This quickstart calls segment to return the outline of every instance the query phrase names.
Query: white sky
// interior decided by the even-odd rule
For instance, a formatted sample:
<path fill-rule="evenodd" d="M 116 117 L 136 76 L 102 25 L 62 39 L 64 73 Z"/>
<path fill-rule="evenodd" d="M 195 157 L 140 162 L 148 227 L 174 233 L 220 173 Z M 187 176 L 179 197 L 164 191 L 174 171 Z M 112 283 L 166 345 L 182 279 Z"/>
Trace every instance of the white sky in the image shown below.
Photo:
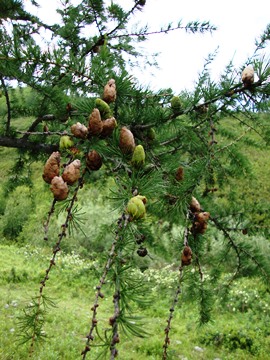
<path fill-rule="evenodd" d="M 183 26 L 189 21 L 197 20 L 201 21 L 208 20 L 219 29 L 213 33 L 197 34 L 187 34 L 183 29 L 165 35 L 152 35 L 147 43 L 147 53 L 160 52 L 158 59 L 159 67 L 148 73 L 136 71 L 136 75 L 142 84 L 149 85 L 155 90 L 162 88 L 171 88 L 177 93 L 186 88 L 191 90 L 198 77 L 198 73 L 202 70 L 205 58 L 219 47 L 218 54 L 211 66 L 211 72 L 214 78 L 218 77 L 230 60 L 238 67 L 244 65 L 248 57 L 252 55 L 255 49 L 255 39 L 261 35 L 270 21 L 270 0 L 247 1 L 241 0 L 181 0 L 147 0 L 142 12 L 137 12 L 136 21 L 142 24 L 148 23 L 150 30 L 156 30 L 162 25 L 172 22 L 176 23 L 182 19 Z M 44 20 L 54 22 L 57 18 L 53 10 L 58 2 L 57 0 L 37 0 L 43 7 L 37 12 Z M 130 0 L 115 0 L 119 4 L 129 8 L 134 2 Z M 266 56 L 270 56 L 270 47 L 265 49 Z M 24 4 L 28 5 L 30 1 L 26 0 Z"/>

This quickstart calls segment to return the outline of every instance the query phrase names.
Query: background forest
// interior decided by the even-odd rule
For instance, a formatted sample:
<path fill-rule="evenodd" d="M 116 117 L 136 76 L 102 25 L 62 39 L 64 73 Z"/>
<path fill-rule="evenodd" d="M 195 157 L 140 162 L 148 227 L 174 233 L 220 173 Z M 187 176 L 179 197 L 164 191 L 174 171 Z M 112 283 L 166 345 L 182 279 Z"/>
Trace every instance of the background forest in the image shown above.
<path fill-rule="evenodd" d="M 215 56 L 210 54 L 193 90 L 176 94 L 169 88 L 154 91 L 140 85 L 140 81 L 128 73 L 132 66 L 154 66 L 152 62 L 138 51 L 138 43 L 142 43 L 151 35 L 147 26 L 137 27 L 131 34 L 128 27 L 129 21 L 147 6 L 147 1 L 130 1 L 130 10 L 124 10 L 120 1 L 83 0 L 76 3 L 70 0 L 61 1 L 58 11 L 62 19 L 60 24 L 49 25 L 25 10 L 23 1 L 9 0 L 0 5 L 0 143 L 1 161 L 0 184 L 0 252 L 1 259 L 0 282 L 0 359 L 76 359 L 80 358 L 163 359 L 269 359 L 270 334 L 269 329 L 270 304 L 269 285 L 270 268 L 269 257 L 270 186 L 269 57 L 270 26 L 257 40 L 254 55 L 238 70 L 230 62 L 218 81 L 211 80 L 209 69 Z M 207 22 L 192 21 L 185 25 L 180 21 L 156 32 L 183 31 L 202 34 L 215 31 L 215 26 Z"/>

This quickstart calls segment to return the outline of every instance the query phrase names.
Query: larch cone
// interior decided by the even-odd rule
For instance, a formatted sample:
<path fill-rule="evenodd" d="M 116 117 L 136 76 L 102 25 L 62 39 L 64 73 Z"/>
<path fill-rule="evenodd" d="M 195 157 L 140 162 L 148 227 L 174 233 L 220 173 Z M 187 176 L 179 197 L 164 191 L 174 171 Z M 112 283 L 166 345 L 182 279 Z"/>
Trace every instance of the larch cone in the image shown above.
<path fill-rule="evenodd" d="M 76 159 L 68 165 L 65 168 L 62 175 L 63 180 L 69 185 L 73 185 L 80 177 L 80 170 L 81 164 L 80 160 Z"/>
<path fill-rule="evenodd" d="M 116 86 L 115 81 L 114 79 L 110 79 L 106 85 L 105 84 L 103 96 L 103 100 L 108 103 L 114 102 L 116 99 Z"/>
<path fill-rule="evenodd" d="M 123 154 L 128 154 L 133 153 L 133 152 L 135 148 L 135 142 L 134 137 L 131 131 L 125 127 L 123 127 L 120 132 L 119 142 L 119 146 Z"/>
<path fill-rule="evenodd" d="M 91 114 L 90 114 L 88 127 L 89 135 L 93 136 L 97 136 L 102 132 L 103 128 L 103 122 L 102 122 L 99 110 L 96 108 L 94 108 Z"/>
<path fill-rule="evenodd" d="M 43 176 L 44 181 L 50 184 L 52 180 L 54 177 L 59 175 L 60 167 L 60 154 L 57 150 L 57 152 L 53 152 L 50 156 L 45 165 L 44 168 L 42 178 Z"/>
<path fill-rule="evenodd" d="M 67 198 L 69 190 L 66 182 L 64 182 L 63 178 L 60 176 L 56 176 L 52 179 L 50 189 L 54 195 L 55 199 L 61 201 L 61 200 L 65 200 Z"/>

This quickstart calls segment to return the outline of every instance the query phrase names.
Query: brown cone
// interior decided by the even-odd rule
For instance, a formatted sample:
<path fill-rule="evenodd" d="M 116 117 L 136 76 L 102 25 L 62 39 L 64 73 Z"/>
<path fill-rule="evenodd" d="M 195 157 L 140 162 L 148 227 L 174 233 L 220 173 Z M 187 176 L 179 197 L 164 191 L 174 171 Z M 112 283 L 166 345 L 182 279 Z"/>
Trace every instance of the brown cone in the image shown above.
<path fill-rule="evenodd" d="M 192 213 L 199 212 L 201 211 L 201 206 L 197 199 L 194 197 L 192 197 L 190 204 L 190 209 Z"/>
<path fill-rule="evenodd" d="M 103 126 L 103 122 L 102 122 L 99 110 L 96 108 L 95 107 L 90 115 L 89 120 L 88 130 L 90 135 L 93 136 L 97 136 L 102 132 Z"/>
<path fill-rule="evenodd" d="M 200 212 L 196 214 L 195 215 L 195 220 L 199 222 L 200 223 L 206 222 L 209 218 L 210 217 L 210 213 L 208 212 Z"/>
<path fill-rule="evenodd" d="M 109 118 L 103 121 L 103 129 L 101 134 L 101 138 L 102 137 L 104 138 L 110 136 L 117 125 L 116 119 L 113 117 L 111 118 Z"/>
<path fill-rule="evenodd" d="M 58 152 L 53 152 L 50 156 L 46 163 L 44 167 L 43 176 L 44 181 L 50 184 L 51 182 L 54 177 L 59 175 L 60 167 L 60 153 Z"/>
<path fill-rule="evenodd" d="M 99 170 L 102 165 L 102 159 L 98 152 L 94 150 L 93 150 L 89 152 L 86 157 L 86 163 L 87 167 L 91 170 Z"/>
<path fill-rule="evenodd" d="M 134 137 L 131 131 L 125 127 L 123 127 L 120 132 L 119 142 L 119 146 L 123 154 L 129 154 L 133 152 L 135 148 L 135 142 Z"/>
<path fill-rule="evenodd" d="M 176 172 L 175 177 L 176 180 L 178 181 L 182 181 L 184 177 L 184 169 L 181 167 L 179 167 Z"/>
<path fill-rule="evenodd" d="M 78 123 L 72 125 L 71 128 L 71 132 L 76 138 L 80 138 L 84 139 L 86 138 L 88 134 L 88 130 L 87 127 L 79 122 L 76 122 Z"/>
<path fill-rule="evenodd" d="M 116 99 L 116 88 L 115 81 L 114 79 L 110 79 L 106 85 L 105 84 L 103 96 L 103 100 L 108 103 L 114 102 Z"/>
<path fill-rule="evenodd" d="M 79 159 L 75 160 L 65 167 L 65 168 L 62 175 L 63 180 L 69 185 L 72 185 L 79 179 L 80 175 L 80 169 L 81 163 Z"/>
<path fill-rule="evenodd" d="M 193 224 L 192 228 L 192 232 L 194 235 L 199 234 L 204 234 L 207 228 L 207 223 L 205 222 L 201 222 L 195 221 Z"/>
<path fill-rule="evenodd" d="M 66 181 L 65 183 L 62 177 L 60 177 L 56 176 L 52 179 L 50 188 L 54 195 L 55 199 L 61 201 L 61 200 L 65 200 L 67 198 L 69 190 Z"/>
<path fill-rule="evenodd" d="M 189 246 L 185 246 L 183 250 L 181 258 L 182 266 L 186 266 L 191 264 L 192 255 L 192 251 L 190 247 Z"/>

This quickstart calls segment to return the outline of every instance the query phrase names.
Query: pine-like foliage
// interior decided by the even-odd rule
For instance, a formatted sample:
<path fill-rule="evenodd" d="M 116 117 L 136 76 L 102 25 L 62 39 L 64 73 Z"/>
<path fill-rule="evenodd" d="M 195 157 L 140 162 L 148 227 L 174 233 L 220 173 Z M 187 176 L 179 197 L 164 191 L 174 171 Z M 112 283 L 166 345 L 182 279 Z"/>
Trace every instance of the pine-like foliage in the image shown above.
<path fill-rule="evenodd" d="M 139 86 L 137 81 L 128 74 L 127 64 L 136 64 L 136 58 L 143 57 L 137 50 L 136 44 L 145 40 L 150 34 L 181 30 L 193 32 L 215 31 L 214 27 L 207 22 L 191 22 L 186 25 L 170 24 L 165 28 L 153 31 L 145 27 L 131 31 L 128 26 L 130 19 L 148 3 L 142 0 L 131 2 L 130 10 L 125 10 L 118 3 L 99 0 L 82 0 L 77 6 L 70 0 L 62 1 L 58 12 L 61 17 L 61 23 L 48 25 L 24 10 L 22 1 L 9 0 L 0 5 L 0 74 L 2 95 L 5 100 L 6 113 L 1 124 L 0 146 L 20 148 L 20 171 L 14 170 L 20 176 L 24 167 L 34 159 L 42 159 L 44 166 L 43 178 L 52 192 L 52 202 L 44 227 L 46 241 L 51 220 L 59 203 L 63 204 L 65 218 L 54 240 L 51 258 L 31 307 L 26 309 L 20 322 L 25 341 L 30 341 L 30 354 L 34 353 L 36 341 L 43 338 L 42 328 L 51 301 L 45 295 L 50 274 L 57 262 L 57 256 L 70 231 L 80 231 L 84 222 L 80 215 L 80 194 L 91 182 L 105 188 L 110 181 L 110 189 L 107 201 L 117 214 L 105 231 L 110 241 L 93 298 L 92 315 L 86 342 L 81 354 L 84 360 L 93 346 L 100 345 L 114 359 L 118 354 L 117 346 L 123 333 L 143 337 L 148 335 L 133 309 L 152 305 L 137 270 L 149 266 L 161 257 L 176 267 L 179 272 L 179 283 L 171 302 L 163 342 L 163 359 L 167 358 L 170 330 L 176 305 L 182 292 L 196 304 L 201 325 L 209 321 L 216 296 L 225 292 L 236 277 L 259 275 L 269 284 L 270 268 L 265 247 L 269 250 L 267 240 L 262 249 L 255 240 L 256 233 L 270 234 L 265 225 L 270 218 L 269 208 L 261 201 L 256 212 L 265 211 L 265 222 L 256 221 L 255 208 L 251 210 L 246 188 L 241 199 L 234 189 L 236 181 L 252 181 L 252 169 L 248 157 L 241 151 L 245 143 L 252 142 L 256 146 L 269 142 L 269 125 L 261 114 L 268 111 L 270 88 L 269 83 L 270 69 L 268 59 L 258 56 L 269 40 L 269 26 L 258 42 L 254 57 L 247 60 L 251 67 L 235 70 L 232 64 L 228 65 L 218 82 L 213 82 L 207 69 L 215 56 L 210 55 L 193 91 L 174 95 L 171 89 L 162 89 L 155 93 Z M 19 87 L 27 86 L 33 100 L 24 110 L 36 118 L 26 129 L 13 127 L 13 121 L 19 104 L 12 99 L 11 80 L 16 80 Z M 113 310 L 106 330 L 99 326 L 100 308 L 105 291 L 113 291 Z M 168 243 L 173 226 L 178 229 L 178 238 Z M 257 135 L 258 142 L 248 136 L 252 131 Z"/>

